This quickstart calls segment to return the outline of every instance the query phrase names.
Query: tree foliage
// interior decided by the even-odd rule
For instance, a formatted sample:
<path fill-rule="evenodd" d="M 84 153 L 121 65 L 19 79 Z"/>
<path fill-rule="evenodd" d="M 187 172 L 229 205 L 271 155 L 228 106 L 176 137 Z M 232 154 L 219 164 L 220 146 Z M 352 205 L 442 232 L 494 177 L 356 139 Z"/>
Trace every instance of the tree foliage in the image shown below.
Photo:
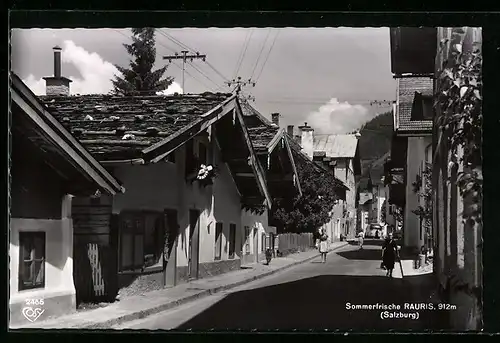
<path fill-rule="evenodd" d="M 114 88 L 114 93 L 122 95 L 153 95 L 168 88 L 173 83 L 173 77 L 162 78 L 166 71 L 166 66 L 153 71 L 154 64 L 156 59 L 155 36 L 155 28 L 133 28 L 132 31 L 133 44 L 123 44 L 128 54 L 132 57 L 128 68 L 115 65 L 121 74 L 121 76 L 117 76 L 112 81 Z"/>
<path fill-rule="evenodd" d="M 458 184 L 461 196 L 470 199 L 472 204 L 463 214 L 464 220 L 470 220 L 476 223 L 482 223 L 481 211 L 483 182 L 482 171 L 482 153 L 481 149 L 482 141 L 482 55 L 479 47 L 475 46 L 471 52 L 462 52 L 462 44 L 452 44 L 451 57 L 444 61 L 443 69 L 439 77 L 438 95 L 435 102 L 438 115 L 437 122 L 442 134 L 448 141 L 450 148 L 450 162 L 449 167 L 459 170 Z M 447 42 L 441 42 L 442 46 Z"/>
<path fill-rule="evenodd" d="M 293 232 L 297 233 L 306 232 L 314 232 L 320 227 L 330 221 L 331 210 L 336 202 L 339 198 L 337 191 L 339 186 L 335 181 L 334 174 L 326 170 L 320 170 L 311 162 L 305 161 L 297 159 L 297 170 L 303 194 L 302 196 L 297 195 L 293 198 L 275 199 L 273 211 L 273 218 L 282 223 L 285 232 Z"/>

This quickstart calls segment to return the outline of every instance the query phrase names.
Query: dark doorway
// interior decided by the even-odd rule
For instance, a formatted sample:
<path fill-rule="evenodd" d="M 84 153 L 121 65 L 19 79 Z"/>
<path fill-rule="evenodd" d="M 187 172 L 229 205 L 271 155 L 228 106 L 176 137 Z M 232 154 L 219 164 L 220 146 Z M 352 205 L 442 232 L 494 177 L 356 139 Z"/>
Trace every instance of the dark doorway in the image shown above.
<path fill-rule="evenodd" d="M 198 279 L 199 254 L 199 238 L 200 234 L 199 225 L 200 210 L 190 210 L 190 216 L 189 241 L 189 245 L 188 274 L 190 279 Z"/>
<path fill-rule="evenodd" d="M 177 210 L 166 209 L 164 212 L 165 224 L 165 232 L 164 243 L 165 245 L 163 254 L 164 260 L 163 259 L 164 282 L 163 287 L 172 287 L 176 285 L 177 249 L 178 235 L 178 231 L 179 227 L 177 219 Z"/>

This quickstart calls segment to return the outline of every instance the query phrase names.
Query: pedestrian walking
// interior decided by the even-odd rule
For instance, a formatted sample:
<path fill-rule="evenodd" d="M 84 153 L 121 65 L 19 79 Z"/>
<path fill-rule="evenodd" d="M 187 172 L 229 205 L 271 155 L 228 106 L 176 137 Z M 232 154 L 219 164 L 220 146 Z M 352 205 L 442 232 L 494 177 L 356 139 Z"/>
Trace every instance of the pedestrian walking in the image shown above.
<path fill-rule="evenodd" d="M 360 250 L 363 249 L 364 235 L 364 231 L 360 231 L 358 234 L 358 241 L 360 248 Z"/>
<path fill-rule="evenodd" d="M 319 243 L 319 251 L 321 254 L 323 264 L 324 263 L 326 263 L 328 247 L 328 241 L 327 243 L 328 237 L 327 233 L 326 235 L 326 230 L 322 229 L 320 232 Z"/>
<path fill-rule="evenodd" d="M 392 274 L 396 260 L 396 258 L 398 255 L 398 250 L 396 242 L 393 239 L 392 233 L 389 234 L 384 243 L 382 249 L 382 260 L 383 264 L 387 270 L 386 276 L 391 277 L 392 279 Z"/>

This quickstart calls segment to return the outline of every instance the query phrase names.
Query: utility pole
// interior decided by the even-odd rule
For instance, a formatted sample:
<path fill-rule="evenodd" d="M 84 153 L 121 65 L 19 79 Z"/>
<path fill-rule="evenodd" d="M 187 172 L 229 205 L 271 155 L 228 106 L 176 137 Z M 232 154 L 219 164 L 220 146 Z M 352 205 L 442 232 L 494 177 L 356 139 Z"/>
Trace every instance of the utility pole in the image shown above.
<path fill-rule="evenodd" d="M 182 86 L 183 94 L 186 94 L 185 89 L 185 75 L 184 77 L 185 69 L 185 64 L 188 59 L 192 62 L 195 59 L 202 59 L 204 62 L 206 58 L 206 55 L 202 55 L 197 52 L 194 54 L 188 55 L 189 51 L 183 50 L 180 55 L 177 53 L 173 54 L 175 55 L 164 56 L 163 59 L 172 62 L 172 60 L 182 59 Z"/>
<path fill-rule="evenodd" d="M 239 94 L 242 86 L 247 86 L 252 85 L 250 86 L 255 87 L 256 82 L 249 79 L 244 81 L 243 82 L 241 77 L 237 77 L 237 78 L 227 82 L 227 84 L 230 88 L 232 85 L 236 85 L 236 94 Z"/>

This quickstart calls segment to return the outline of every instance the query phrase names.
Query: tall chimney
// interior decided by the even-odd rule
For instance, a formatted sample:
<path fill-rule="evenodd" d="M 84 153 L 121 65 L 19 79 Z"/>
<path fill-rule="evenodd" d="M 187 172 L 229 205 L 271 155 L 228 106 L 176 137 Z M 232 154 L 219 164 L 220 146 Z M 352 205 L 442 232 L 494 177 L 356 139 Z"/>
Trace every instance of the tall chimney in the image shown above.
<path fill-rule="evenodd" d="M 59 46 L 55 46 L 53 49 L 54 55 L 54 77 L 56 78 L 60 78 L 61 76 L 61 50 L 62 50 Z"/>
<path fill-rule="evenodd" d="M 61 75 L 61 51 L 62 49 L 58 46 L 53 47 L 54 59 L 54 76 L 42 78 L 46 81 L 46 95 L 57 95 L 70 96 L 70 86 L 71 80 Z"/>
<path fill-rule="evenodd" d="M 277 126 L 279 126 L 279 120 L 280 114 L 278 113 L 273 113 L 271 114 L 272 118 L 272 123 L 276 125 Z"/>
<path fill-rule="evenodd" d="M 301 144 L 302 150 L 312 161 L 313 157 L 314 147 L 313 148 L 314 140 L 314 129 L 306 124 L 308 123 L 306 121 L 304 125 L 299 127 L 299 129 L 301 133 Z"/>
<path fill-rule="evenodd" d="M 294 131 L 294 126 L 292 125 L 288 125 L 287 127 L 287 131 L 288 135 L 291 135 L 289 136 L 293 137 Z"/>

